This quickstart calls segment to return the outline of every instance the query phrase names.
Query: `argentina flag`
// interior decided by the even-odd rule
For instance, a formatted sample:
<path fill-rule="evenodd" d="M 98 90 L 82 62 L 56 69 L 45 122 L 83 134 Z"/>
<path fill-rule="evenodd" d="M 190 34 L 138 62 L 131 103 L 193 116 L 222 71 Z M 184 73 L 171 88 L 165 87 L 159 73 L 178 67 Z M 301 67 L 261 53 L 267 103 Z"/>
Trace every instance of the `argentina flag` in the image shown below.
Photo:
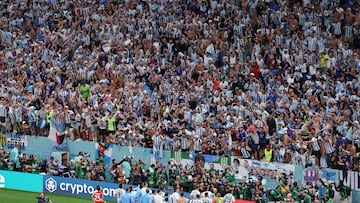
<path fill-rule="evenodd" d="M 104 163 L 105 165 L 110 166 L 111 162 L 113 147 L 113 145 L 112 144 L 96 143 L 95 144 L 95 159 L 97 159 L 101 156 L 103 157 Z"/>

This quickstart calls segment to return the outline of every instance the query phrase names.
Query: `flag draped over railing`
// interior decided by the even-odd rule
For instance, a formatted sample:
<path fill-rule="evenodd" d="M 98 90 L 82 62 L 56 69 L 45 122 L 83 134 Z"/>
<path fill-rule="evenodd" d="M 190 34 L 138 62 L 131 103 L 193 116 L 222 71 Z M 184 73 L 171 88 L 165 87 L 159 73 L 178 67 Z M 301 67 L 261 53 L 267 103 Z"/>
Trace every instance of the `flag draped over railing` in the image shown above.
<path fill-rule="evenodd" d="M 52 151 L 67 151 L 68 149 L 65 133 L 65 124 L 64 122 L 60 122 L 53 118 L 51 118 L 50 121 L 50 129 L 48 139 L 49 137 L 49 144 Z"/>

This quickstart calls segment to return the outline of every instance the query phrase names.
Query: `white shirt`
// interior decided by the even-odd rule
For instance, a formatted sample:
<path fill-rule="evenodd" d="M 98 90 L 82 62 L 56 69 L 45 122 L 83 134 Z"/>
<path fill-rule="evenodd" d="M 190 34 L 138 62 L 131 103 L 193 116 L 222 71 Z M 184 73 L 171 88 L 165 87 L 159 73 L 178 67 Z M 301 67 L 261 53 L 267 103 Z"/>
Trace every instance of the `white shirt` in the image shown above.
<path fill-rule="evenodd" d="M 121 188 L 118 188 L 116 192 L 117 203 L 120 203 L 121 196 L 124 194 L 125 194 L 125 190 Z"/>
<path fill-rule="evenodd" d="M 196 199 L 196 196 L 202 194 L 197 190 L 193 190 L 190 194 L 190 199 L 193 200 L 191 199 Z"/>
<path fill-rule="evenodd" d="M 157 194 L 153 195 L 153 203 L 162 203 L 163 201 L 163 199 L 161 195 Z"/>
<path fill-rule="evenodd" d="M 180 196 L 178 192 L 173 192 L 175 193 L 171 194 L 170 198 L 172 203 L 176 203 L 179 198 L 180 198 Z"/>
<path fill-rule="evenodd" d="M 235 200 L 234 196 L 230 193 L 229 193 L 225 195 L 224 198 L 224 203 L 230 203 L 235 202 Z"/>

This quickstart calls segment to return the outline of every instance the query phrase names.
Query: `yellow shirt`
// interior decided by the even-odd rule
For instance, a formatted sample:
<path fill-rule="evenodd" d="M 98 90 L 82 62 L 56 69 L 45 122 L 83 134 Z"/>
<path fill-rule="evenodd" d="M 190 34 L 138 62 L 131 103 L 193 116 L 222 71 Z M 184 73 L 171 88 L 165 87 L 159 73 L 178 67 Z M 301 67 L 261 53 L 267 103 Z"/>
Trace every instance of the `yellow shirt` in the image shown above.
<path fill-rule="evenodd" d="M 268 150 L 266 149 L 264 150 L 265 158 L 266 162 L 271 162 L 272 156 L 272 149 Z"/>
<path fill-rule="evenodd" d="M 214 200 L 215 203 L 224 203 L 224 198 L 222 197 L 215 197 Z"/>
<path fill-rule="evenodd" d="M 108 130 L 111 131 L 115 131 L 115 122 L 116 122 L 115 118 L 111 117 L 112 118 L 108 118 Z"/>
<path fill-rule="evenodd" d="M 53 116 L 54 111 L 52 109 L 46 116 L 47 123 L 50 123 L 50 120 Z"/>
<path fill-rule="evenodd" d="M 285 187 L 280 186 L 279 189 L 279 190 L 282 194 L 286 194 L 290 193 L 289 187 L 287 186 L 283 186 Z"/>
<path fill-rule="evenodd" d="M 326 68 L 327 67 L 328 59 L 329 59 L 329 55 L 327 54 L 321 54 L 319 58 L 320 60 L 320 67 L 322 68 Z"/>

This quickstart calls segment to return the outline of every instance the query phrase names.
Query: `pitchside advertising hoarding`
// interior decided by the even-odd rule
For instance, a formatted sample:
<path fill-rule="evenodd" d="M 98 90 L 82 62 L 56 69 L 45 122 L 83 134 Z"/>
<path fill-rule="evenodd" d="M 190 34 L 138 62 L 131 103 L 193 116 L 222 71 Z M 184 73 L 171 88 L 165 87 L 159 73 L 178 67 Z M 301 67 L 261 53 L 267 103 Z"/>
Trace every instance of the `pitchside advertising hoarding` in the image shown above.
<path fill-rule="evenodd" d="M 43 191 L 47 193 L 62 195 L 78 197 L 87 198 L 91 198 L 91 194 L 96 191 L 96 185 L 100 185 L 103 193 L 105 197 L 104 199 L 109 201 L 110 200 L 114 201 L 115 196 L 117 188 L 118 188 L 118 184 L 103 182 L 90 181 L 78 179 L 58 177 L 52 176 L 43 176 Z"/>
<path fill-rule="evenodd" d="M 106 201 L 115 201 L 115 195 L 118 188 L 118 184 L 105 182 L 101 182 L 84 180 L 79 179 L 67 178 L 52 176 L 43 176 L 43 188 L 42 188 L 45 193 L 61 195 L 78 197 L 87 198 L 87 199 L 91 198 L 92 193 L 96 192 L 96 185 L 100 185 Z M 185 198 L 189 198 L 189 193 L 184 193 Z M 174 191 L 167 190 L 163 191 L 170 194 Z M 123 185 L 123 188 L 126 189 L 130 186 L 128 185 Z M 137 186 L 132 186 L 135 187 Z"/>
<path fill-rule="evenodd" d="M 26 173 L 19 172 L 7 171 L 0 170 L 0 188 L 4 188 L 9 189 L 26 191 L 35 192 L 41 192 L 43 188 L 42 186 L 43 182 L 43 177 L 39 175 Z"/>

